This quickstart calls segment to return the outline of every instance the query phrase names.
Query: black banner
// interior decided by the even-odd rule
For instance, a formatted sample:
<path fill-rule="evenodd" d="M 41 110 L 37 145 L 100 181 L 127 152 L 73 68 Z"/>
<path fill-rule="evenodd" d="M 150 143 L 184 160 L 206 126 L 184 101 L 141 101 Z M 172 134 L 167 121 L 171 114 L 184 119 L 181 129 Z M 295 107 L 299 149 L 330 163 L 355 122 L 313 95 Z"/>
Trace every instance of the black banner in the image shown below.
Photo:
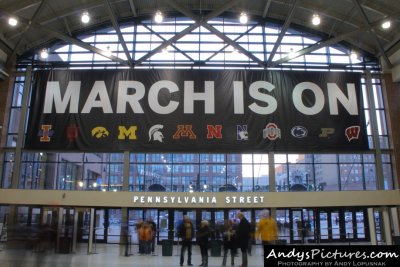
<path fill-rule="evenodd" d="M 290 152 L 367 150 L 368 146 L 361 92 L 360 75 L 355 73 L 311 72 L 199 70 L 95 70 L 79 71 L 67 70 L 63 71 L 39 71 L 35 73 L 25 148 L 46 150 L 105 151 L 170 152 L 266 152 L 271 151 Z"/>

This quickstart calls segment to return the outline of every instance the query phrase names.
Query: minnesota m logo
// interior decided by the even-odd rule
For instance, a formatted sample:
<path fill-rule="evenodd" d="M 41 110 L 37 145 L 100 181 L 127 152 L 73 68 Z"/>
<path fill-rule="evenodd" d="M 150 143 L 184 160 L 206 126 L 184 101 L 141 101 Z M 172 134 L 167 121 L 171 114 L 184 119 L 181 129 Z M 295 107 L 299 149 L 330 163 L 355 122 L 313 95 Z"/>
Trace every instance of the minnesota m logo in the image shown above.
<path fill-rule="evenodd" d="M 192 129 L 192 125 L 177 125 L 177 130 L 173 136 L 173 139 L 179 139 L 182 137 L 189 137 L 189 139 L 197 139 L 197 137 L 195 133 L 194 133 Z"/>
<path fill-rule="evenodd" d="M 118 127 L 119 131 L 118 139 L 121 140 L 125 140 L 128 136 L 128 139 L 132 140 L 136 140 L 137 138 L 136 134 L 137 128 L 137 126 L 130 126 L 127 130 L 125 126 L 120 126 Z"/>

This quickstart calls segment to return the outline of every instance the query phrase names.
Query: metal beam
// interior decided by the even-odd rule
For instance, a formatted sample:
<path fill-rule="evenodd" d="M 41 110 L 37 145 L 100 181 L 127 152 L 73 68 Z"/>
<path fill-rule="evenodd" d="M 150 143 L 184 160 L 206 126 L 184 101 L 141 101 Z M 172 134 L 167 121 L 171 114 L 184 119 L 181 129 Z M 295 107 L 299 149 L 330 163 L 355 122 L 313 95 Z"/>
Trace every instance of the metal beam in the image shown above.
<path fill-rule="evenodd" d="M 252 60 L 260 65 L 260 66 L 265 67 L 265 63 L 251 53 L 249 52 L 237 43 L 222 33 L 211 25 L 207 23 L 207 21 L 219 15 L 234 6 L 238 1 L 231 1 L 221 6 L 203 18 L 201 18 L 201 25 L 227 43 L 232 46 Z M 191 12 L 192 11 L 181 5 L 171 0 L 165 1 L 174 8 L 186 16 L 193 19 L 197 22 L 199 21 L 199 17 Z"/>
<path fill-rule="evenodd" d="M 139 59 L 135 62 L 135 66 L 141 64 L 148 59 L 173 43 L 177 41 L 201 25 L 201 19 L 190 10 L 180 5 L 175 2 L 170 0 L 166 0 L 167 3 L 180 12 L 193 19 L 196 22 L 187 28 L 182 31 L 171 38 L 165 41 L 160 45 Z M 214 17 L 219 15 L 231 7 L 240 0 L 234 0 L 236 1 L 231 1 L 224 5 L 216 9 L 202 19 L 206 21 Z"/>
<path fill-rule="evenodd" d="M 28 25 L 30 25 L 44 32 L 46 32 L 54 37 L 78 46 L 88 50 L 94 53 L 96 53 L 112 60 L 113 61 L 120 63 L 124 65 L 129 65 L 127 61 L 112 55 L 109 56 L 105 54 L 105 51 L 86 43 L 82 41 L 64 34 L 48 28 L 37 23 L 35 23 L 22 17 L 16 16 L 2 9 L 0 9 L 0 13 L 4 14 L 8 16 L 13 16 L 17 18 L 21 23 Z"/>
<path fill-rule="evenodd" d="M 369 20 L 362 7 L 358 1 L 357 0 L 353 0 L 354 4 L 356 7 L 359 13 L 360 13 L 365 25 L 366 26 L 371 28 L 371 30 L 369 31 L 372 36 L 374 40 L 377 45 L 379 51 L 385 62 L 389 68 L 392 68 L 393 66 L 386 54 L 382 46 L 379 41 L 377 36 L 372 28 Z"/>
<path fill-rule="evenodd" d="M 164 41 L 167 41 L 162 35 L 156 32 L 148 26 L 145 24 L 141 25 L 148 30 L 153 34 L 154 34 Z M 171 48 L 172 47 L 178 51 L 178 52 L 182 54 L 187 58 L 192 61 L 196 61 L 188 55 L 187 54 L 187 53 L 181 50 L 176 46 L 173 44 L 171 44 Z"/>
<path fill-rule="evenodd" d="M 17 42 L 13 49 L 12 54 L 9 56 L 7 61 L 6 64 L 7 65 L 9 60 L 13 58 L 14 58 L 20 45 L 22 40 L 23 40 L 26 35 L 26 32 L 28 32 L 32 25 L 36 20 L 38 15 L 47 1 L 48 0 L 43 0 L 35 11 L 30 21 L 26 25 L 24 29 L 22 31 L 20 37 Z"/>
<path fill-rule="evenodd" d="M 134 17 L 137 17 L 137 13 L 135 5 L 133 1 L 134 0 L 129 0 L 130 7 Z"/>
<path fill-rule="evenodd" d="M 125 55 L 128 60 L 128 63 L 131 67 L 132 65 L 132 59 L 131 57 L 125 41 L 124 40 L 123 36 L 121 31 L 116 17 L 113 11 L 110 3 L 109 0 L 104 0 L 110 19 L 115 30 L 118 36 L 119 41 L 123 48 Z"/>
<path fill-rule="evenodd" d="M 203 21 L 202 26 L 206 28 L 220 38 L 230 45 L 237 49 L 237 50 L 251 59 L 255 62 L 259 64 L 261 67 L 265 67 L 266 65 L 264 62 L 245 49 L 237 43 L 225 35 L 209 24 L 204 22 Z"/>
<path fill-rule="evenodd" d="M 140 65 L 145 61 L 154 55 L 170 45 L 183 37 L 201 25 L 200 24 L 199 22 L 196 22 L 176 35 L 169 39 L 165 41 L 160 45 L 139 59 L 135 62 L 135 66 Z"/>
<path fill-rule="evenodd" d="M 112 55 L 109 56 L 105 54 L 105 51 L 86 43 L 80 40 L 58 32 L 45 27 L 38 24 L 34 24 L 35 28 L 37 28 L 61 40 L 65 41 L 83 48 L 88 50 L 94 53 L 96 53 L 102 56 L 110 59 L 113 61 L 120 63 L 124 65 L 128 65 L 129 67 L 129 63 L 127 61 Z"/>
<path fill-rule="evenodd" d="M 287 18 L 286 19 L 279 36 L 278 37 L 268 59 L 267 65 L 268 63 L 269 65 L 272 61 L 275 55 L 277 50 L 281 44 L 281 42 L 286 33 L 286 32 L 289 27 L 295 13 L 296 8 L 298 3 L 298 0 L 295 0 L 295 1 L 293 4 L 289 14 Z"/>
<path fill-rule="evenodd" d="M 266 18 L 269 8 L 271 4 L 272 0 L 267 0 L 267 2 L 264 9 L 263 13 L 262 18 Z"/>
<path fill-rule="evenodd" d="M 381 24 L 383 21 L 400 16 L 400 12 L 397 12 L 393 14 L 382 19 L 372 23 L 368 26 L 363 27 L 337 36 L 327 40 L 316 43 L 296 52 L 296 56 L 294 57 L 287 56 L 280 59 L 269 64 L 268 63 L 268 67 L 275 67 L 290 60 L 302 55 L 310 53 L 319 49 L 326 46 L 329 46 L 344 40 L 347 38 L 359 33 L 366 31 Z"/>

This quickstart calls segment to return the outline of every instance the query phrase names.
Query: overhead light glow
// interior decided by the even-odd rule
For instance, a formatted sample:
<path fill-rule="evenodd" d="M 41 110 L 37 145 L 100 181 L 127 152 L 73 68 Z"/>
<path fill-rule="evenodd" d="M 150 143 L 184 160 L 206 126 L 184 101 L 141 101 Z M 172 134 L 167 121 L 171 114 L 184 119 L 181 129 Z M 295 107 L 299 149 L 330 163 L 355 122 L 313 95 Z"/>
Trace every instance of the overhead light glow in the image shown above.
<path fill-rule="evenodd" d="M 112 52 L 109 46 L 107 46 L 107 48 L 104 52 L 103 50 L 103 55 L 107 57 L 110 57 L 112 54 Z"/>
<path fill-rule="evenodd" d="M 86 24 L 90 21 L 90 17 L 88 12 L 84 11 L 81 17 L 81 19 L 82 23 Z"/>
<path fill-rule="evenodd" d="M 312 24 L 316 26 L 320 24 L 321 22 L 320 16 L 316 14 L 314 14 L 312 18 Z"/>
<path fill-rule="evenodd" d="M 157 11 L 154 17 L 155 22 L 157 23 L 161 23 L 163 20 L 163 15 L 161 11 Z"/>
<path fill-rule="evenodd" d="M 246 13 L 244 12 L 243 11 L 240 15 L 239 20 L 241 24 L 247 24 L 248 20 L 248 17 Z"/>
<path fill-rule="evenodd" d="M 382 25 L 381 25 L 383 29 L 389 29 L 391 26 L 391 22 L 389 21 L 384 21 L 386 22 L 382 23 Z"/>
<path fill-rule="evenodd" d="M 9 25 L 12 26 L 16 26 L 18 24 L 18 20 L 16 18 L 10 17 L 8 21 Z"/>
<path fill-rule="evenodd" d="M 42 51 L 41 49 L 40 56 L 42 59 L 47 59 L 48 57 L 48 53 L 47 49 L 43 49 Z"/>
<path fill-rule="evenodd" d="M 350 55 L 351 60 L 355 61 L 356 60 L 358 59 L 358 53 L 354 51 L 352 51 Z"/>

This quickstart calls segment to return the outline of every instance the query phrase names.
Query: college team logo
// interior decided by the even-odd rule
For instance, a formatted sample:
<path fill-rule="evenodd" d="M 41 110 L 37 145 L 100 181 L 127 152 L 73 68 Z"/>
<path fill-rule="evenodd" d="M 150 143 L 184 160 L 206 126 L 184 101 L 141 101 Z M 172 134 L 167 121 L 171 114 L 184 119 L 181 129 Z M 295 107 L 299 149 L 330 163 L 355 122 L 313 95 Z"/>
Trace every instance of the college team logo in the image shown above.
<path fill-rule="evenodd" d="M 331 135 L 335 133 L 335 129 L 333 128 L 321 128 L 321 133 L 319 134 L 319 138 L 329 138 L 330 136 Z"/>
<path fill-rule="evenodd" d="M 160 124 L 155 124 L 157 125 L 154 125 L 150 128 L 148 133 L 149 135 L 149 142 L 152 141 L 157 141 L 162 143 L 163 141 L 164 136 L 162 132 L 160 131 L 162 130 L 164 126 Z"/>
<path fill-rule="evenodd" d="M 237 140 L 243 141 L 248 140 L 248 134 L 247 125 L 237 125 Z"/>
<path fill-rule="evenodd" d="M 51 141 L 51 137 L 54 133 L 55 132 L 50 129 L 52 129 L 52 125 L 41 125 L 41 129 L 38 134 L 40 137 L 39 141 L 42 142 L 49 142 Z"/>
<path fill-rule="evenodd" d="M 281 131 L 275 123 L 268 123 L 263 131 L 263 137 L 264 139 L 268 138 L 270 140 L 276 140 L 277 138 L 281 138 Z"/>
<path fill-rule="evenodd" d="M 354 139 L 356 139 L 356 141 L 359 137 L 360 130 L 360 126 L 352 126 L 347 128 L 346 127 L 345 134 L 349 142 Z"/>
<path fill-rule="evenodd" d="M 109 136 L 109 132 L 106 128 L 101 126 L 96 126 L 98 127 L 93 128 L 91 132 L 92 137 L 95 137 L 97 139 L 103 139 L 108 137 Z"/>
<path fill-rule="evenodd" d="M 294 126 L 291 130 L 291 134 L 296 138 L 303 138 L 307 137 L 308 133 L 308 131 L 305 127 L 301 126 Z"/>

